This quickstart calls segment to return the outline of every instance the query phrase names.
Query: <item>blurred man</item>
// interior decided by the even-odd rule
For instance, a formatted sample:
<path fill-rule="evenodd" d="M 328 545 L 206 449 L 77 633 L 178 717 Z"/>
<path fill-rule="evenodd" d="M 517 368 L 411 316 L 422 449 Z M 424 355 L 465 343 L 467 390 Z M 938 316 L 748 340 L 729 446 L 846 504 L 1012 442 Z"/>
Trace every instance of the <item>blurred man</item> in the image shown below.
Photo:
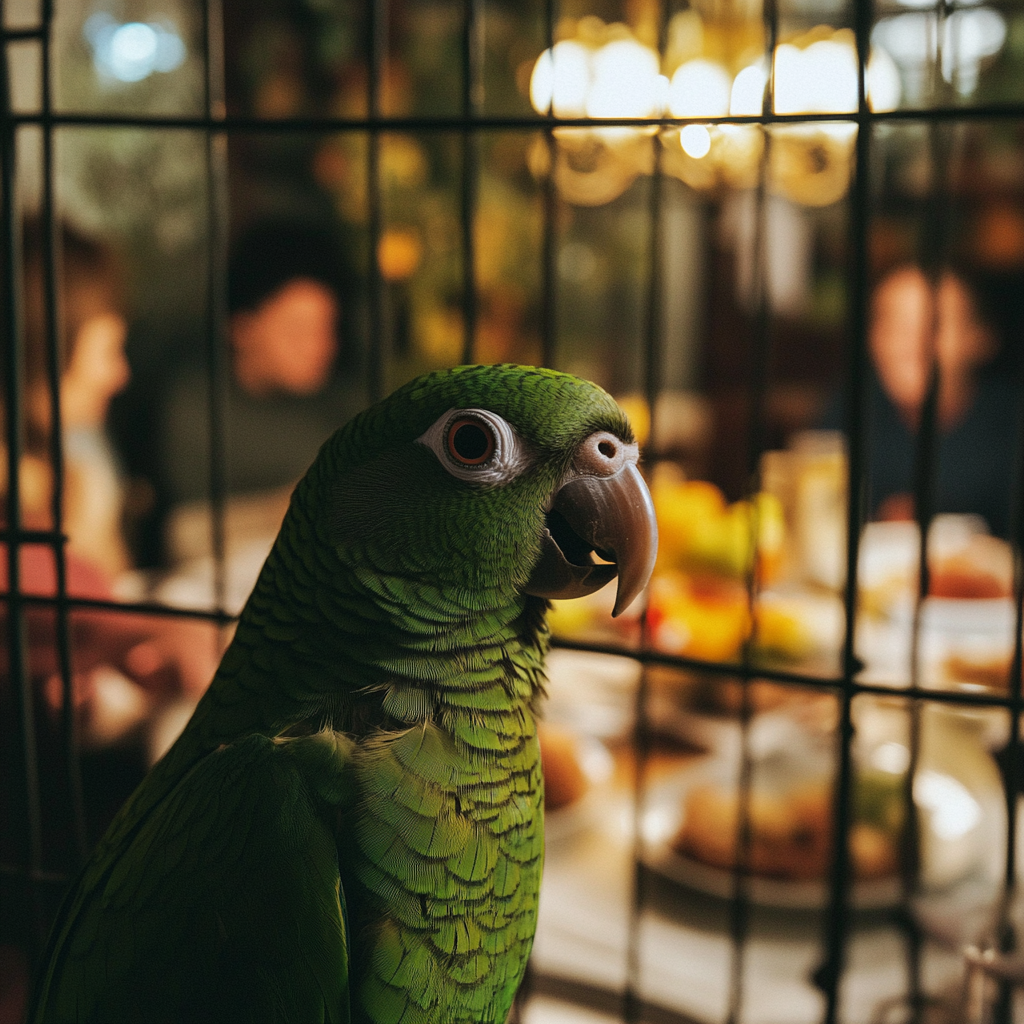
<path fill-rule="evenodd" d="M 230 377 L 225 395 L 227 494 L 252 495 L 290 487 L 302 475 L 326 437 L 356 411 L 359 399 L 338 369 L 341 266 L 341 254 L 325 231 L 290 223 L 262 222 L 243 234 L 231 252 L 228 283 Z M 209 444 L 209 372 L 200 359 L 194 359 L 178 375 L 165 402 L 160 444 L 170 505 L 205 499 L 210 493 Z"/>

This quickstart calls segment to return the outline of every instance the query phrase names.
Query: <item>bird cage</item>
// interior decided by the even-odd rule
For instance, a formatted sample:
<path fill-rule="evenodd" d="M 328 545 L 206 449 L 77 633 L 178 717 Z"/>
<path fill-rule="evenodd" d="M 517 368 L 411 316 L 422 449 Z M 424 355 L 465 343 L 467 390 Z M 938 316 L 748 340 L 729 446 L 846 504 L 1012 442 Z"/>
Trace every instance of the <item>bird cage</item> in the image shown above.
<path fill-rule="evenodd" d="M 161 737 L 133 732 L 131 769 L 83 722 L 76 654 L 96 621 L 210 623 L 227 636 L 252 577 L 243 465 L 248 426 L 235 401 L 231 246 L 260 218 L 331 226 L 337 255 L 347 414 L 428 369 L 474 362 L 538 363 L 593 379 L 622 401 L 637 431 L 662 535 L 659 563 L 641 609 L 613 620 L 603 596 L 555 606 L 544 743 L 548 791 L 546 871 L 534 954 L 513 1015 L 522 1024 L 595 1021 L 761 1024 L 993 1021 L 1021 1018 L 1019 835 L 1024 425 L 1024 8 L 1012 0 L 630 0 L 626 2 L 154 0 L 7 0 L 1 4 L 4 444 L 3 883 L 5 964 L 33 963 L 63 893 L 139 767 L 169 743 L 184 702 L 168 702 Z M 187 496 L 159 477 L 138 501 L 133 570 L 103 597 L 75 589 L 65 401 L 68 222 L 127 253 L 133 387 L 114 400 L 109 423 L 125 474 L 144 478 L 158 450 L 191 460 L 196 489 Z M 186 434 L 159 410 L 185 357 L 194 368 Z M 32 359 L 51 426 L 41 447 L 31 449 Z M 23 511 L 36 479 L 30 453 L 50 474 L 41 526 Z M 33 301 L 39 308 L 37 354 L 27 341 Z"/>

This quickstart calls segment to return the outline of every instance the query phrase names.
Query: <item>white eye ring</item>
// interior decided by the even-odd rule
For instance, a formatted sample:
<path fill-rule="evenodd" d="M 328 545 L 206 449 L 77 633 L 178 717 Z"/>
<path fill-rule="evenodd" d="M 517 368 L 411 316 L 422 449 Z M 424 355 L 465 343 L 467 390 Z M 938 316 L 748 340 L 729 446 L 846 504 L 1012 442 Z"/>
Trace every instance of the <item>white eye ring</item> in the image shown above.
<path fill-rule="evenodd" d="M 449 409 L 416 441 L 432 450 L 441 464 L 452 476 L 464 481 L 493 486 L 504 483 L 516 475 L 528 462 L 525 447 L 513 428 L 501 416 L 484 409 Z M 469 438 L 470 450 L 459 453 L 456 437 L 462 428 L 477 426 L 484 438 Z"/>

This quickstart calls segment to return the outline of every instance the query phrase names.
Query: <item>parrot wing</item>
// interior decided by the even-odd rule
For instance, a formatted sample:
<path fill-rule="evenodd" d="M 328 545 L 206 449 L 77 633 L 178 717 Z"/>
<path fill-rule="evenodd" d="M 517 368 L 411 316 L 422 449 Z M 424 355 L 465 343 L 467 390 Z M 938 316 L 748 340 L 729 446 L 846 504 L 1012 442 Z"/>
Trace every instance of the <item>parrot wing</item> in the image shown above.
<path fill-rule="evenodd" d="M 70 920 L 43 987 L 36 1020 L 83 1021 L 231 1021 L 348 1022 L 348 933 L 337 856 L 335 825 L 342 786 L 338 769 L 340 737 L 328 733 L 280 742 L 256 734 L 207 754 L 142 821 L 122 856 L 108 864 L 105 876 Z"/>

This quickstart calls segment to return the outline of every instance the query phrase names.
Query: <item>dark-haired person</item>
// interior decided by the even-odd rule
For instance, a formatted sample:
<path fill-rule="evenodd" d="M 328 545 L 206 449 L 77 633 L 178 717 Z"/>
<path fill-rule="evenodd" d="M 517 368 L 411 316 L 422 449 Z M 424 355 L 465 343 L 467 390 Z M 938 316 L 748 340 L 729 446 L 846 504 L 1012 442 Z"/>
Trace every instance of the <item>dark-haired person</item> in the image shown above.
<path fill-rule="evenodd" d="M 127 326 L 121 264 L 117 251 L 104 241 L 61 222 L 55 237 L 56 281 L 58 286 L 57 367 L 64 469 L 61 526 L 66 538 L 68 592 L 74 597 L 111 601 L 131 566 L 123 535 L 124 483 L 106 427 L 111 400 L 128 384 L 130 373 L 124 350 Z M 94 731 L 91 716 L 104 711 L 93 699 L 97 691 L 94 670 L 109 665 L 123 674 L 125 686 L 141 682 L 151 695 L 160 689 L 159 700 L 180 690 L 195 695 L 204 689 L 216 664 L 217 630 L 204 624 L 77 610 L 72 613 L 72 662 L 83 740 L 99 747 L 120 739 L 105 728 Z M 25 425 L 19 471 L 21 521 L 27 529 L 52 530 L 55 477 L 50 457 L 53 425 L 48 369 L 44 250 L 41 224 L 32 218 L 24 225 L 22 250 Z M 55 714 L 60 704 L 60 687 L 52 665 L 54 633 L 50 609 L 32 607 L 30 611 L 31 671 L 50 710 Z M 52 550 L 42 543 L 22 546 L 22 589 L 42 597 L 56 593 L 56 570 Z M 7 518 L 6 451 L 0 459 L 0 520 Z M 0 592 L 7 589 L 7 564 L 0 558 Z M 5 651 L 0 654 L 0 693 L 5 692 Z M 139 692 L 140 716 L 150 701 Z"/>
<path fill-rule="evenodd" d="M 229 495 L 254 495 L 290 487 L 302 474 L 327 436 L 358 409 L 360 397 L 338 366 L 339 342 L 341 254 L 328 234 L 315 227 L 264 221 L 243 234 L 232 249 L 228 279 L 229 343 L 230 373 L 225 394 L 226 446 L 226 490 Z M 167 395 L 160 432 L 161 458 L 169 502 L 174 505 L 206 499 L 210 492 L 208 409 L 209 371 L 200 358 L 180 369 Z"/>
<path fill-rule="evenodd" d="M 934 362 L 936 372 L 934 513 L 971 513 L 983 516 L 993 534 L 1006 537 L 1010 528 L 1010 514 L 1017 471 L 1015 454 L 1021 415 L 1019 378 L 1007 366 L 1015 313 L 1002 301 L 988 301 L 987 279 L 950 266 L 943 269 L 932 283 L 919 266 L 903 263 L 882 276 L 873 291 L 868 341 L 872 368 L 867 408 L 870 446 L 868 457 L 869 515 L 876 519 L 913 519 L 915 513 L 913 497 L 917 440 Z M 827 416 L 826 427 L 845 428 L 838 403 Z"/>
<path fill-rule="evenodd" d="M 71 549 L 114 578 L 129 566 L 122 529 L 124 482 L 106 427 L 111 399 L 127 385 L 131 373 L 124 353 L 127 328 L 122 267 L 115 249 L 66 223 L 59 226 L 55 243 L 61 319 L 58 329 L 58 372 L 65 465 L 64 527 Z M 38 461 L 46 450 L 52 421 L 47 363 L 43 236 L 41 223 L 32 218 L 24 226 L 22 260 L 25 346 L 25 388 L 27 466 L 30 481 L 46 479 L 47 470 Z M 23 514 L 31 518 L 48 514 L 38 502 L 46 488 L 33 487 L 23 497 Z"/>

